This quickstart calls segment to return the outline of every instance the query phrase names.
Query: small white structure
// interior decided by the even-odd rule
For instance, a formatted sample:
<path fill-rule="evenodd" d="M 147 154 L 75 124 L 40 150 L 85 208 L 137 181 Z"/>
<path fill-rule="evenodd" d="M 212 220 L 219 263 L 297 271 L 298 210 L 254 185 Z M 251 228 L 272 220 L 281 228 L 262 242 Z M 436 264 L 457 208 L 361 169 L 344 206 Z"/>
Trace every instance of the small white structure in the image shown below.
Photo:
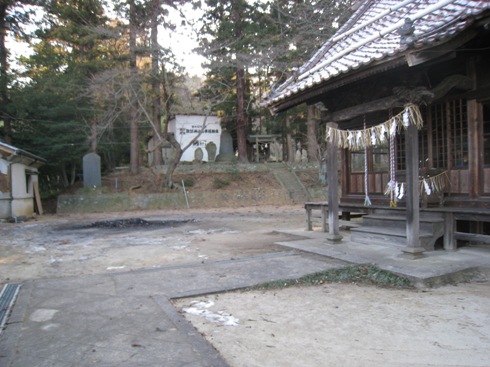
<path fill-rule="evenodd" d="M 180 144 L 182 148 L 188 145 L 191 140 L 200 134 L 198 138 L 194 144 L 185 150 L 180 161 L 186 161 L 191 162 L 196 160 L 209 162 L 214 161 L 220 150 L 220 138 L 222 130 L 220 117 L 214 116 L 185 115 L 177 115 L 169 122 L 168 131 L 174 134 L 175 138 Z"/>
<path fill-rule="evenodd" d="M 6 219 L 22 217 L 31 217 L 34 213 L 35 185 L 37 189 L 38 175 L 38 168 L 47 162 L 42 158 L 30 153 L 7 144 L 0 142 L 0 219 Z"/>

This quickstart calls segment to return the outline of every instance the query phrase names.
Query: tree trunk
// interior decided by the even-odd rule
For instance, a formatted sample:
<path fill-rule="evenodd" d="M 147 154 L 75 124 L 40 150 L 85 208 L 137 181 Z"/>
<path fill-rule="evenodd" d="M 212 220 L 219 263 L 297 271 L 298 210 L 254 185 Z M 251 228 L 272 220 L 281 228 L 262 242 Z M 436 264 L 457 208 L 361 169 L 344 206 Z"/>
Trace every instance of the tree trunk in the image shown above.
<path fill-rule="evenodd" d="M 156 144 L 162 140 L 161 113 L 161 98 L 160 87 L 159 64 L 159 56 L 160 56 L 158 40 L 158 17 L 160 13 L 159 0 L 153 0 L 152 3 L 151 26 L 151 49 L 152 67 L 151 78 L 152 100 L 152 123 L 154 127 L 154 137 Z M 160 166 L 164 164 L 162 152 L 162 148 L 161 147 L 153 151 L 153 166 Z"/>
<path fill-rule="evenodd" d="M 161 95 L 163 103 L 163 110 L 162 112 L 165 119 L 163 134 L 163 139 L 169 142 L 175 150 L 175 154 L 174 155 L 167 164 L 166 181 L 165 186 L 170 189 L 174 187 L 173 179 L 173 175 L 183 153 L 180 143 L 176 140 L 174 136 L 168 132 L 169 119 L 170 111 L 170 100 L 171 95 L 169 91 L 170 89 L 170 83 L 167 77 L 166 69 L 164 65 L 162 65 L 162 90 Z M 161 151 L 161 148 L 158 149 Z"/>
<path fill-rule="evenodd" d="M 131 105 L 130 120 L 130 172 L 136 175 L 139 171 L 139 142 L 138 119 L 138 112 L 137 95 L 130 95 L 130 103 Z M 136 12 L 134 0 L 130 0 L 130 32 L 129 37 L 131 81 L 134 85 L 134 90 L 137 91 L 136 80 L 136 76 L 137 72 L 136 67 Z"/>
<path fill-rule="evenodd" d="M 90 141 L 91 147 L 91 151 L 94 153 L 96 153 L 97 147 L 97 121 L 95 117 L 92 119 L 91 134 Z"/>
<path fill-rule="evenodd" d="M 70 186 L 73 186 L 75 184 L 76 180 L 76 164 L 72 164 L 71 168 L 70 179 Z"/>
<path fill-rule="evenodd" d="M 286 130 L 287 160 L 289 162 L 294 162 L 295 156 L 295 143 L 292 137 L 291 132 L 291 128 L 290 117 L 288 114 L 286 117 Z"/>
<path fill-rule="evenodd" d="M 178 141 L 176 141 L 174 136 L 172 135 L 168 135 L 168 140 L 172 146 L 175 150 L 175 153 L 169 163 L 168 161 L 166 176 L 166 187 L 170 189 L 174 187 L 173 176 L 173 175 L 182 156 L 183 152 L 182 148 Z"/>
<path fill-rule="evenodd" d="M 62 183 L 63 187 L 65 188 L 69 187 L 69 182 L 67 174 L 65 165 L 63 164 L 61 167 L 61 171 L 62 177 L 61 175 Z"/>
<path fill-rule="evenodd" d="M 236 72 L 236 96 L 237 100 L 236 109 L 237 144 L 238 152 L 238 161 L 241 163 L 248 163 L 247 148 L 246 140 L 247 136 L 247 120 L 245 110 L 245 69 L 241 54 L 237 53 L 236 56 L 237 65 Z M 236 40 L 240 40 L 243 35 L 241 2 L 240 0 L 232 1 L 232 16 L 235 23 L 235 36 Z"/>
<path fill-rule="evenodd" d="M 244 73 L 244 68 L 239 66 L 237 69 L 237 114 L 236 118 L 237 124 L 237 135 L 238 157 L 240 163 L 248 163 L 247 148 L 246 142 L 247 130 L 247 121 L 245 113 L 245 100 Z"/>
<path fill-rule="evenodd" d="M 311 162 L 319 162 L 320 151 L 317 136 L 317 128 L 319 120 L 317 117 L 317 108 L 313 105 L 309 105 L 307 108 L 307 138 L 308 144 L 307 148 L 308 156 L 308 160 Z"/>
<path fill-rule="evenodd" d="M 6 43 L 7 27 L 7 12 L 9 4 L 2 1 L 0 4 L 0 120 L 3 120 L 4 124 L 4 135 L 3 139 L 7 144 L 11 144 L 11 122 L 6 110 L 7 106 L 10 101 L 8 97 L 8 79 L 7 75 L 8 69 L 8 64 Z"/>

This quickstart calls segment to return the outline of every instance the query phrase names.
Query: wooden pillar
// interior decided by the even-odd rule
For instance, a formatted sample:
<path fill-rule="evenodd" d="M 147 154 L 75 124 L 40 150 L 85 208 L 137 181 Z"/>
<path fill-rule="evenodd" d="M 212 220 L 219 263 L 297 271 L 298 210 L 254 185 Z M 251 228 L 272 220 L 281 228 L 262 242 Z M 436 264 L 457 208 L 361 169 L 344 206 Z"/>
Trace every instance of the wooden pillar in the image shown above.
<path fill-rule="evenodd" d="M 451 212 L 447 212 L 444 216 L 444 250 L 449 251 L 456 251 L 457 249 L 457 242 L 455 238 L 454 239 L 454 234 L 456 230 L 456 223 L 454 219 L 454 214 Z"/>
<path fill-rule="evenodd" d="M 481 153 L 484 149 L 480 149 L 480 144 L 483 144 L 483 124 L 479 122 L 484 120 L 483 119 L 480 112 L 481 107 L 476 100 L 467 100 L 468 118 L 468 140 L 469 144 L 468 155 L 468 181 L 469 197 L 472 199 L 476 199 L 481 195 L 483 184 L 483 161 Z"/>
<path fill-rule="evenodd" d="M 416 126 L 412 124 L 405 131 L 406 172 L 406 220 L 406 227 L 407 241 L 406 245 L 402 250 L 403 252 L 414 255 L 421 255 L 424 249 L 420 244 L 420 223 L 419 219 L 420 215 L 419 192 L 418 162 L 419 162 L 418 151 L 418 130 Z"/>
<path fill-rule="evenodd" d="M 327 240 L 333 242 L 338 242 L 342 240 L 342 237 L 339 232 L 339 218 L 338 173 L 338 147 L 331 143 L 327 143 L 327 174 L 328 196 L 328 215 L 329 231 L 327 235 Z M 327 123 L 327 127 L 337 128 L 338 124 L 331 122 Z"/>

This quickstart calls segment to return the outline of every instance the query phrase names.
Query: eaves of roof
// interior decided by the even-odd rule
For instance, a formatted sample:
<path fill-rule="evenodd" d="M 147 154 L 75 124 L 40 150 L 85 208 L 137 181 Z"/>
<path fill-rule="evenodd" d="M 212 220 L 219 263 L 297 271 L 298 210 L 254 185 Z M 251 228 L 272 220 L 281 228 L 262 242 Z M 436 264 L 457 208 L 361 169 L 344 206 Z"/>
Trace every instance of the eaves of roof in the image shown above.
<path fill-rule="evenodd" d="M 14 163 L 23 161 L 28 165 L 30 165 L 38 167 L 46 163 L 46 160 L 43 158 L 23 150 L 10 145 L 0 141 L 0 153 L 4 156 L 6 160 Z"/>
<path fill-rule="evenodd" d="M 338 83 L 346 83 L 355 79 L 354 74 L 362 71 L 364 76 L 402 63 L 407 64 L 406 53 L 419 51 L 437 46 L 450 40 L 471 26 L 476 21 L 490 12 L 490 1 L 458 0 L 366 0 L 334 36 L 329 39 L 308 61 L 280 86 L 272 90 L 264 103 L 274 112 L 284 110 L 306 101 L 314 95 L 323 92 L 328 84 L 330 90 Z M 363 73 L 369 69 L 370 73 Z"/>

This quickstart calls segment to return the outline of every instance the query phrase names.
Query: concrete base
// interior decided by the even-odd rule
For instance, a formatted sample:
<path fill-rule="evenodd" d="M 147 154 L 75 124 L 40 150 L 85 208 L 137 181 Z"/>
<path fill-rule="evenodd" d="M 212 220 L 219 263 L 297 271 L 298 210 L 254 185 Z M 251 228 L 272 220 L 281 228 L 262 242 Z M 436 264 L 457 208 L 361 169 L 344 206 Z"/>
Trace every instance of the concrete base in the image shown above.
<path fill-rule="evenodd" d="M 426 251 L 425 248 L 421 247 L 403 247 L 402 250 L 404 257 L 410 259 L 418 259 L 423 257 L 424 255 L 422 254 Z"/>
<path fill-rule="evenodd" d="M 342 241 L 343 237 L 342 235 L 338 234 L 330 234 L 330 233 L 326 235 L 326 238 L 329 243 L 330 242 L 337 243 Z"/>

